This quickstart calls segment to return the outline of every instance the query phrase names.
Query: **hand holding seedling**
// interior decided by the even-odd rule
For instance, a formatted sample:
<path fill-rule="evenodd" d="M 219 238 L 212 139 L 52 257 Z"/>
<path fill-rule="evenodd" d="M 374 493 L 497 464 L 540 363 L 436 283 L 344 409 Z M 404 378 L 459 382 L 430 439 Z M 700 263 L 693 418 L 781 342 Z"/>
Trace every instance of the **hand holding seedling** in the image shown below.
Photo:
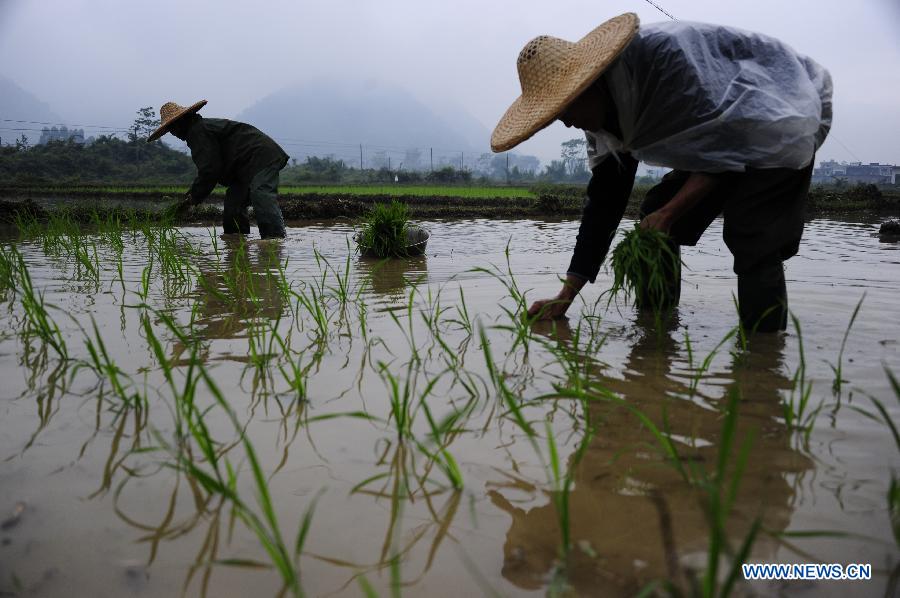
<path fill-rule="evenodd" d="M 644 229 L 652 229 L 668 234 L 678 219 L 710 196 L 719 184 L 721 179 L 720 175 L 697 172 L 693 172 L 687 179 L 681 188 L 668 203 L 659 209 L 645 216 L 639 226 Z"/>
<path fill-rule="evenodd" d="M 641 220 L 640 227 L 644 229 L 650 229 L 659 231 L 668 234 L 672 225 L 672 221 L 668 214 L 662 209 L 655 212 L 650 213 Z"/>
<path fill-rule="evenodd" d="M 193 197 L 190 192 L 187 192 L 181 200 L 177 202 L 174 208 L 174 212 L 177 214 L 182 214 L 191 210 L 195 206 L 201 203 Z"/>

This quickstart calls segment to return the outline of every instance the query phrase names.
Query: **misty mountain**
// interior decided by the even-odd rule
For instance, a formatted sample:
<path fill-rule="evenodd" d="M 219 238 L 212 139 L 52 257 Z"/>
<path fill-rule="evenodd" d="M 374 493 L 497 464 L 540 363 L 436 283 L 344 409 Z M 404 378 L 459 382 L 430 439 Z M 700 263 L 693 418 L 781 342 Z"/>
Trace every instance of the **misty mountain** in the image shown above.
<path fill-rule="evenodd" d="M 332 154 L 351 163 L 359 159 L 359 144 L 364 144 L 367 157 L 380 150 L 401 159 L 406 149 L 419 148 L 423 153 L 423 159 L 428 160 L 428 148 L 434 148 L 435 165 L 443 155 L 488 151 L 489 132 L 481 123 L 461 109 L 429 107 L 398 85 L 372 81 L 357 83 L 318 79 L 287 87 L 268 95 L 236 116 L 238 120 L 250 123 L 276 138 L 293 157 Z M 213 116 L 209 106 L 204 112 Z"/>
<path fill-rule="evenodd" d="M 10 142 L 24 133 L 33 143 L 39 138 L 41 125 L 36 124 L 7 122 L 11 120 L 22 120 L 57 123 L 62 122 L 61 118 L 50 109 L 49 105 L 43 102 L 31 93 L 23 89 L 6 77 L 0 76 L 0 120 L 0 134 L 5 145 L 7 136 Z M 10 129 L 38 129 L 34 131 L 15 131 Z"/>

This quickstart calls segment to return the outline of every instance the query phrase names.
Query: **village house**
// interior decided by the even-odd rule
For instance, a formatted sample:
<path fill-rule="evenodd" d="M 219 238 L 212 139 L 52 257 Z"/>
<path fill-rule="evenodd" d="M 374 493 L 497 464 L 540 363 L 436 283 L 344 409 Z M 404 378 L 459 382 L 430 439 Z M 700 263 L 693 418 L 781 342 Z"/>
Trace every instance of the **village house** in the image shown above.
<path fill-rule="evenodd" d="M 812 179 L 813 184 L 828 184 L 842 180 L 852 184 L 860 183 L 869 184 L 897 184 L 900 173 L 900 166 L 875 163 L 864 164 L 860 162 L 838 162 L 834 160 L 821 161 L 818 167 L 814 168 Z"/>

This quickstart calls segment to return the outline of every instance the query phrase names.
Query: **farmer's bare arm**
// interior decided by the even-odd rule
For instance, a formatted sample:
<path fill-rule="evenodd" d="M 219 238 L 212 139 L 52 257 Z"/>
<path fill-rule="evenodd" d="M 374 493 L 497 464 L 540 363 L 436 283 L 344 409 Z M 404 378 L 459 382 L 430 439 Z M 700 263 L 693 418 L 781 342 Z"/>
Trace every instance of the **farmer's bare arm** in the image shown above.
<path fill-rule="evenodd" d="M 668 203 L 659 209 L 647 215 L 641 222 L 641 227 L 654 229 L 668 233 L 675 222 L 694 207 L 710 195 L 720 182 L 721 175 L 694 172 L 688 177 L 681 188 Z"/>

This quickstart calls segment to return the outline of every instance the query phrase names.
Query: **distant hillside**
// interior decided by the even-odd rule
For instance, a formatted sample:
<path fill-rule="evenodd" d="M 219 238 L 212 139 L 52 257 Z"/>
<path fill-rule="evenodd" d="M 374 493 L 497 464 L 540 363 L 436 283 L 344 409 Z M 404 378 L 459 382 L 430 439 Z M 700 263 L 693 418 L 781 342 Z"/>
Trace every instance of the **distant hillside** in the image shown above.
<path fill-rule="evenodd" d="M 24 133 L 33 144 L 40 136 L 40 131 L 15 131 L 10 129 L 18 129 L 29 128 L 40 129 L 41 125 L 22 123 L 10 123 L 9 120 L 22 120 L 57 123 L 62 122 L 61 118 L 45 103 L 7 78 L 0 76 L 0 120 L 0 135 L 5 145 Z"/>
<path fill-rule="evenodd" d="M 251 123 L 278 139 L 293 157 L 332 154 L 349 162 L 359 160 L 358 144 L 366 146 L 367 159 L 380 150 L 394 157 L 394 164 L 403 157 L 407 148 L 418 148 L 423 151 L 420 160 L 429 160 L 428 148 L 434 148 L 435 164 L 439 157 L 461 152 L 481 152 L 488 151 L 489 131 L 467 113 L 441 114 L 419 101 L 401 87 L 384 83 L 349 83 L 320 79 L 284 88 L 262 99 L 236 116 L 238 120 Z M 211 104 L 204 112 L 213 115 L 214 108 Z"/>

